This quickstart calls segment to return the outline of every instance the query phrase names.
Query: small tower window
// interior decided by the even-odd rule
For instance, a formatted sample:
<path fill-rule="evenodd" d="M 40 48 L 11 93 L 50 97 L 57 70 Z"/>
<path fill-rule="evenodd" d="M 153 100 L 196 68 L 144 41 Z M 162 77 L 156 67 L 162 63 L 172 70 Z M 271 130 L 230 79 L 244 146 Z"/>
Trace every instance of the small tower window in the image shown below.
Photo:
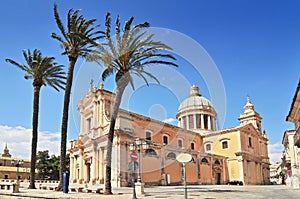
<path fill-rule="evenodd" d="M 163 136 L 163 143 L 167 145 L 168 143 L 168 136 L 164 135 L 166 136 Z"/>
<path fill-rule="evenodd" d="M 92 118 L 88 118 L 87 121 L 87 126 L 88 130 L 91 130 L 92 128 Z"/>
<path fill-rule="evenodd" d="M 252 147 L 252 138 L 250 136 L 248 139 L 248 147 Z"/>

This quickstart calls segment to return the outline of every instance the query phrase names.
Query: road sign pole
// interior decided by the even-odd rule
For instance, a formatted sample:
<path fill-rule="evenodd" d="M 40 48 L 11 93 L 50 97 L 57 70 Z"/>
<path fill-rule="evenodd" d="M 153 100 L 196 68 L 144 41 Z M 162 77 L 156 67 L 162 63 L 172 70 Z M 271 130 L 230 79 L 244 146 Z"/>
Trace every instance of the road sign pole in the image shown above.
<path fill-rule="evenodd" d="M 141 163 L 140 158 L 140 149 L 138 149 L 138 177 L 137 182 L 141 182 L 141 176 L 140 163 Z"/>
<path fill-rule="evenodd" d="M 183 167 L 183 173 L 184 177 L 183 175 L 184 179 L 184 199 L 187 199 L 187 193 L 186 178 L 186 163 L 182 163 Z"/>

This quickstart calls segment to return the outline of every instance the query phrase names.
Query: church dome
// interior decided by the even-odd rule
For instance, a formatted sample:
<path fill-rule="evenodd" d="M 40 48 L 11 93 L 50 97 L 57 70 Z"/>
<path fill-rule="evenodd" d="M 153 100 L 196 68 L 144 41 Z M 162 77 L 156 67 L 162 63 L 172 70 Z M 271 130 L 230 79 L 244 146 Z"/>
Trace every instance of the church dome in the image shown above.
<path fill-rule="evenodd" d="M 178 126 L 185 129 L 195 131 L 195 132 L 212 131 L 216 130 L 216 115 L 217 115 L 211 102 L 206 98 L 201 95 L 199 91 L 199 87 L 195 85 L 193 85 L 190 89 L 190 95 L 184 100 L 182 102 L 179 107 L 177 117 L 178 122 Z"/>
<path fill-rule="evenodd" d="M 179 112 L 191 109 L 193 109 L 201 107 L 209 107 L 213 109 L 213 106 L 211 102 L 206 98 L 201 95 L 199 91 L 199 87 L 195 85 L 193 85 L 190 90 L 190 94 L 189 97 L 182 102 L 179 107 Z"/>

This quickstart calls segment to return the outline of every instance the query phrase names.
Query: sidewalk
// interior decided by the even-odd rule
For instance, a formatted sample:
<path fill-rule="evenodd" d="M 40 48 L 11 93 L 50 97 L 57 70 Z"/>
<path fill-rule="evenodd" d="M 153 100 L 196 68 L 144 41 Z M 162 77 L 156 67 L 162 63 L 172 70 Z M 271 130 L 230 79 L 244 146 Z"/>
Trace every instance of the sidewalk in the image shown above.
<path fill-rule="evenodd" d="M 300 190 L 289 189 L 285 186 L 280 185 L 270 186 L 246 186 L 210 185 L 205 186 L 188 186 L 188 199 L 228 199 L 226 198 L 235 199 L 245 198 L 250 199 L 263 199 L 267 198 L 278 199 L 284 198 L 295 199 L 300 199 Z M 88 193 L 79 193 L 71 192 L 67 194 L 60 192 L 51 191 L 47 190 L 30 190 L 22 188 L 19 193 L 6 193 L 0 192 L 0 199 L 27 199 L 44 198 L 55 199 L 59 198 L 64 199 L 87 199 L 91 198 L 94 199 L 98 198 L 109 199 L 132 199 L 132 188 L 127 187 L 123 188 L 113 189 L 114 195 L 108 195 Z M 184 190 L 182 186 L 160 186 L 158 187 L 151 187 L 145 188 L 146 196 L 137 196 L 137 198 L 142 199 L 163 199 L 167 198 L 178 199 L 183 199 L 183 190 Z"/>

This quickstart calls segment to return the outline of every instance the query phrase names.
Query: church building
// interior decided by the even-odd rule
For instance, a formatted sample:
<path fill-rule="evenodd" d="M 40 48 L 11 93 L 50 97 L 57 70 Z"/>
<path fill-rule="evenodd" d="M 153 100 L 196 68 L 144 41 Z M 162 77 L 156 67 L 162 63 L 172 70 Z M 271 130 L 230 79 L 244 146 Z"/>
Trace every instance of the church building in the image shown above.
<path fill-rule="evenodd" d="M 235 127 L 221 130 L 217 130 L 217 114 L 211 102 L 200 94 L 198 86 L 193 85 L 190 90 L 190 95 L 180 105 L 176 117 L 178 121 L 178 127 L 146 116 L 120 109 L 117 119 L 112 154 L 112 186 L 119 187 L 130 185 L 132 177 L 148 185 L 181 185 L 183 181 L 183 171 L 181 166 L 176 160 L 176 156 L 181 153 L 189 153 L 192 157 L 192 161 L 186 165 L 187 184 L 225 184 L 229 183 L 250 184 L 269 184 L 269 161 L 267 148 L 268 142 L 266 133 L 262 133 L 261 118 L 248 98 L 244 111 L 239 117 L 240 125 Z M 109 128 L 111 110 L 115 94 L 105 89 L 102 83 L 99 89 L 91 87 L 88 92 L 78 104 L 78 108 L 81 118 L 80 133 L 78 139 L 71 141 L 70 154 L 70 184 L 78 184 L 91 185 L 104 183 L 106 158 L 107 135 Z"/>

